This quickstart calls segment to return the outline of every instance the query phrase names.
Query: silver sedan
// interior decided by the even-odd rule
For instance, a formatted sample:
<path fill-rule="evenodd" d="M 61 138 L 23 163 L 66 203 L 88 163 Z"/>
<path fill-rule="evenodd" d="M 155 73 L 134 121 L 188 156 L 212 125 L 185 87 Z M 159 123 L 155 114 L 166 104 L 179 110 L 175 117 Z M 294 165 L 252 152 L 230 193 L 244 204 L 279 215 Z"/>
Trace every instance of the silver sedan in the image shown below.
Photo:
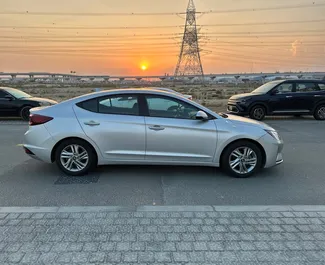
<path fill-rule="evenodd" d="M 48 163 L 55 162 L 62 171 L 73 176 L 83 175 L 98 165 L 123 164 L 177 165 L 222 167 L 228 173 L 236 177 L 248 177 L 255 173 L 262 168 L 272 167 L 283 162 L 282 155 L 283 141 L 275 130 L 264 123 L 237 116 L 222 114 L 217 114 L 195 102 L 176 94 L 156 89 L 124 89 L 106 91 L 89 94 L 68 100 L 52 106 L 35 108 L 31 109 L 29 128 L 25 135 L 23 145 L 26 153 L 32 157 Z"/>

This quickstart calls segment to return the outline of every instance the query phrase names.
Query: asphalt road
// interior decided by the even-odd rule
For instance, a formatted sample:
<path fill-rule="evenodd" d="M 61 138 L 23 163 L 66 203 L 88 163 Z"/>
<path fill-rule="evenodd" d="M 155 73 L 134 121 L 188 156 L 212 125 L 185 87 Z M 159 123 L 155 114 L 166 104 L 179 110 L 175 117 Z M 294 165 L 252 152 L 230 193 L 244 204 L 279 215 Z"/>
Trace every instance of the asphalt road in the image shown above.
<path fill-rule="evenodd" d="M 45 164 L 29 158 L 17 144 L 21 144 L 23 135 L 27 128 L 27 124 L 18 124 L 14 122 L 0 122 L 0 206 L 84 206 L 117 205 L 121 206 L 146 205 L 321 205 L 325 203 L 325 122 L 319 122 L 309 118 L 299 119 L 272 119 L 266 121 L 280 132 L 285 141 L 284 156 L 285 162 L 280 166 L 263 171 L 254 177 L 247 179 L 234 179 L 223 174 L 219 169 L 198 167 L 125 166 L 115 166 L 101 167 L 95 172 L 86 177 L 78 178 L 67 178 L 53 165 Z"/>

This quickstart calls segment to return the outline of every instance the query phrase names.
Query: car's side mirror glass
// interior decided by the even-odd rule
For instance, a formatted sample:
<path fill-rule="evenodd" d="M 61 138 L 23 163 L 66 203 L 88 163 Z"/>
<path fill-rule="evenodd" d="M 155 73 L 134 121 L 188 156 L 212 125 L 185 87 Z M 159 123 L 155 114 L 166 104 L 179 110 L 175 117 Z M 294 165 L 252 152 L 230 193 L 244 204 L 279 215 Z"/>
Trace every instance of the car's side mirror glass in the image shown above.
<path fill-rule="evenodd" d="M 196 115 L 196 119 L 199 120 L 204 120 L 202 121 L 207 120 L 208 120 L 208 115 L 203 111 L 198 111 Z"/>

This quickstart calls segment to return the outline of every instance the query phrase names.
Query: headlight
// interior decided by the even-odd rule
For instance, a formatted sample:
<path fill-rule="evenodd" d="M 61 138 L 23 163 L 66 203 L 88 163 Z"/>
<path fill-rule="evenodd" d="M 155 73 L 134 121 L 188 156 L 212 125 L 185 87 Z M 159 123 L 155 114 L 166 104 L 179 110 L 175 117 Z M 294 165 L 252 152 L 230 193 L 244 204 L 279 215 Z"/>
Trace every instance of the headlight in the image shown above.
<path fill-rule="evenodd" d="M 42 106 L 49 106 L 52 104 L 48 102 L 39 102 L 39 105 Z"/>
<path fill-rule="evenodd" d="M 245 103 L 251 99 L 249 98 L 243 98 L 245 99 L 241 99 L 236 102 L 240 103 Z"/>
<path fill-rule="evenodd" d="M 264 130 L 275 139 L 278 141 L 281 141 L 281 139 L 277 131 L 273 130 Z"/>

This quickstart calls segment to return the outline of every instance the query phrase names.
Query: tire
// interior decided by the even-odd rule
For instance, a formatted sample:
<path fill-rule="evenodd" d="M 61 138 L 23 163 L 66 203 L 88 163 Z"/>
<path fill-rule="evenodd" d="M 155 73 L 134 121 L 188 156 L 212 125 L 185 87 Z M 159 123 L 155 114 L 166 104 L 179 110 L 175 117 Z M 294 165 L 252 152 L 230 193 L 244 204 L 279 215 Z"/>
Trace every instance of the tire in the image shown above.
<path fill-rule="evenodd" d="M 59 144 L 60 145 L 56 148 L 55 155 L 55 160 L 58 167 L 66 174 L 72 176 L 81 176 L 86 174 L 97 165 L 97 157 L 95 151 L 92 146 L 88 143 L 82 140 L 78 139 L 68 139 Z M 78 158 L 78 154 L 84 156 L 85 156 L 85 152 L 87 153 L 86 158 Z M 67 155 L 65 157 L 61 157 L 62 152 L 66 152 Z M 64 165 L 65 162 L 66 164 L 70 158 L 71 164 Z M 73 152 L 76 155 L 72 155 Z M 71 155 L 67 154 L 71 153 Z"/>
<path fill-rule="evenodd" d="M 318 106 L 315 110 L 313 115 L 316 120 L 325 120 L 325 104 L 322 104 Z"/>
<path fill-rule="evenodd" d="M 20 111 L 20 116 L 24 121 L 28 121 L 29 120 L 30 110 L 32 107 L 30 106 L 24 106 Z"/>
<path fill-rule="evenodd" d="M 259 120 L 259 121 L 263 120 L 266 114 L 266 110 L 264 106 L 260 105 L 257 105 L 253 107 L 252 108 L 250 111 L 249 115 L 251 119 Z"/>
<path fill-rule="evenodd" d="M 222 155 L 221 160 L 221 166 L 225 172 L 237 178 L 245 178 L 249 177 L 257 172 L 261 169 L 263 157 L 260 148 L 255 144 L 249 141 L 241 140 L 231 144 L 227 146 Z M 237 155 L 243 155 L 246 147 L 250 154 L 245 158 Z M 239 164 L 244 163 L 246 166 L 246 170 Z M 231 163 L 235 163 L 233 165 L 237 164 L 239 165 L 231 167 Z M 241 159 L 246 159 L 246 163 L 244 160 Z M 241 168 L 243 171 L 241 174 Z M 234 161 L 237 160 L 237 162 Z"/>

